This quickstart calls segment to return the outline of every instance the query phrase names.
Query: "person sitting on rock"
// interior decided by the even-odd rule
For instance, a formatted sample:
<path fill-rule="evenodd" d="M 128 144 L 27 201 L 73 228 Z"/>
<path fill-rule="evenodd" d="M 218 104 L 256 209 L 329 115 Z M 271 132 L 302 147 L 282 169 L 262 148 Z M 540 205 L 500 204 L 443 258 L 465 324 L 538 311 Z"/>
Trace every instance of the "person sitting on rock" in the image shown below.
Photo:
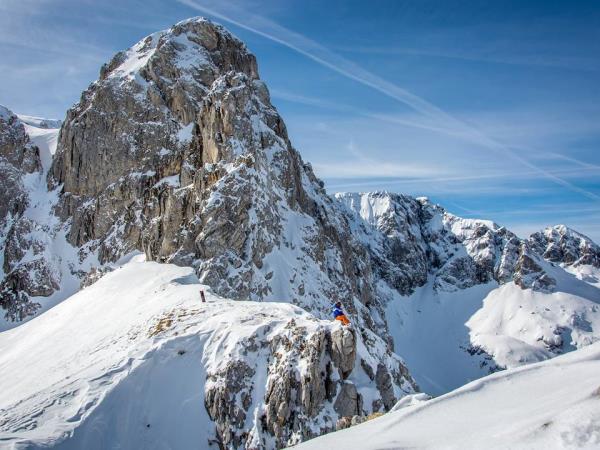
<path fill-rule="evenodd" d="M 333 313 L 334 320 L 338 320 L 338 321 L 342 322 L 343 325 L 349 325 L 350 323 L 349 319 L 347 317 L 344 313 L 342 309 L 342 303 L 339 301 L 334 304 Z"/>

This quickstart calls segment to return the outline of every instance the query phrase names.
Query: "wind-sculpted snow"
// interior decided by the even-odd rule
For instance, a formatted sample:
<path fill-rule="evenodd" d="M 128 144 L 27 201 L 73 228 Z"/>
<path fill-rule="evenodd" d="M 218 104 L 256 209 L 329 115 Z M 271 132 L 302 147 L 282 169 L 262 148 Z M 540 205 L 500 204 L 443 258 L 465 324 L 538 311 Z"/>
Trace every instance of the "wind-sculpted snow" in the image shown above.
<path fill-rule="evenodd" d="M 600 342 L 583 349 L 540 363 L 491 375 L 433 400 L 410 403 L 408 398 L 401 400 L 397 410 L 361 425 L 312 440 L 294 448 L 305 450 L 335 448 L 368 450 L 409 448 L 428 449 L 527 449 L 532 450 L 581 448 L 591 450 L 600 447 L 600 381 L 597 376 L 600 371 Z"/>
<path fill-rule="evenodd" d="M 100 280 L 44 314 L 15 329 L 0 333 L 0 430 L 4 445 L 31 448 L 138 448 L 145 442 L 148 448 L 209 448 L 217 442 L 229 448 L 280 448 L 334 429 L 339 415 L 336 400 L 346 385 L 353 386 L 364 401 L 374 398 L 369 380 L 359 374 L 359 360 L 373 357 L 351 338 L 349 344 L 356 356 L 337 350 L 345 345 L 339 338 L 353 334 L 351 330 L 329 321 L 323 321 L 291 304 L 232 301 L 206 292 L 206 303 L 201 302 L 199 289 L 204 289 L 191 269 L 172 265 L 137 261 L 144 258 L 135 257 L 131 261 L 107 274 Z M 393 387 L 396 398 L 415 391 L 407 378 L 399 387 Z M 355 404 L 356 414 L 362 413 Z"/>

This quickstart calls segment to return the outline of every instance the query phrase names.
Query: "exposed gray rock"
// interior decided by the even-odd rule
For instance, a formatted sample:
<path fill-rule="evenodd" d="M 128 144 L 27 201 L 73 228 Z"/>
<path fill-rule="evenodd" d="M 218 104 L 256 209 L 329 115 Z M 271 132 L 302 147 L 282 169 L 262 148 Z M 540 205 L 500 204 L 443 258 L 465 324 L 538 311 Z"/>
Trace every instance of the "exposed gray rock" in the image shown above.
<path fill-rule="evenodd" d="M 217 435 L 221 443 L 228 448 L 237 448 L 244 444 L 245 438 L 243 431 L 247 412 L 252 400 L 252 378 L 256 372 L 242 361 L 233 360 L 227 364 L 225 369 L 216 373 L 208 373 L 207 378 L 207 385 L 212 386 L 205 391 L 205 406 L 211 418 L 215 423 Z M 241 398 L 241 402 L 236 401 Z"/>
<path fill-rule="evenodd" d="M 354 384 L 350 382 L 342 382 L 340 392 L 337 397 L 334 406 L 335 411 L 342 417 L 359 415 L 362 411 L 362 401 Z"/>
<path fill-rule="evenodd" d="M 331 333 L 331 346 L 332 358 L 335 364 L 340 369 L 340 377 L 345 380 L 352 371 L 354 367 L 356 356 L 356 342 L 355 333 L 352 328 L 345 326 L 338 327 Z"/>
<path fill-rule="evenodd" d="M 352 382 L 341 380 L 338 374 L 341 370 L 337 365 L 339 355 L 334 354 L 332 342 L 339 329 L 335 326 L 320 326 L 309 332 L 306 326 L 300 326 L 292 318 L 285 326 L 285 332 L 271 335 L 268 330 L 240 343 L 244 360 L 231 359 L 219 370 L 209 371 L 206 386 L 206 407 L 210 416 L 216 423 L 216 436 L 225 448 L 245 448 L 268 447 L 283 448 L 334 430 L 340 416 L 363 415 L 361 396 Z M 252 398 L 264 391 L 260 428 L 249 430 L 243 426 L 247 421 Z M 255 386 L 255 380 L 266 378 L 266 386 Z M 252 361 L 257 366 L 251 367 L 247 361 Z M 266 368 L 262 366 L 265 360 L 269 362 Z M 355 349 L 345 354 L 357 353 Z M 257 376 L 258 372 L 265 374 Z"/>
<path fill-rule="evenodd" d="M 403 294 L 409 294 L 417 287 L 423 285 L 429 276 L 434 277 L 434 288 L 443 291 L 454 291 L 493 281 L 501 284 L 513 281 L 524 289 L 529 288 L 544 291 L 552 291 L 555 283 L 542 266 L 542 259 L 536 252 L 542 254 L 543 241 L 539 237 L 525 242 L 505 228 L 484 220 L 463 219 L 453 215 L 424 198 L 416 199 L 404 195 L 381 192 L 360 194 L 338 194 L 336 198 L 350 210 L 355 222 L 354 227 L 363 234 L 362 239 L 378 243 L 374 259 L 377 263 L 375 267 L 379 275 Z M 580 248 L 585 260 L 593 260 L 595 251 L 590 240 L 572 239 L 567 254 L 576 254 L 573 248 Z M 380 235 L 374 235 L 372 227 L 376 228 Z"/>
<path fill-rule="evenodd" d="M 540 265 L 541 258 L 535 254 L 531 254 L 524 248 L 519 255 L 515 268 L 515 272 L 513 278 L 517 285 L 524 289 L 528 288 L 532 288 L 537 290 L 551 292 L 556 285 L 556 281 L 551 277 L 545 273 Z"/>
<path fill-rule="evenodd" d="M 549 261 L 569 266 L 590 265 L 596 267 L 600 267 L 600 246 L 594 243 L 590 238 L 563 225 L 557 225 L 553 227 L 549 227 L 542 231 L 532 234 L 528 240 L 529 243 L 535 252 Z"/>
<path fill-rule="evenodd" d="M 394 385 L 392 377 L 389 372 L 387 368 L 382 364 L 378 364 L 377 370 L 375 378 L 377 387 L 381 395 L 381 397 L 385 410 L 388 411 L 396 404 L 397 400 L 394 393 Z"/>
<path fill-rule="evenodd" d="M 0 159 L 9 164 L 24 174 L 41 171 L 41 164 L 39 152 L 39 148 L 31 143 L 23 125 L 16 115 L 6 108 L 0 105 Z"/>
<path fill-rule="evenodd" d="M 0 270 L 0 304 L 6 312 L 6 318 L 15 321 L 21 320 L 34 313 L 40 306 L 38 302 L 31 300 L 31 297 L 51 295 L 58 287 L 59 276 L 48 261 L 45 254 L 47 243 L 43 236 L 47 233 L 36 222 L 24 214 L 31 200 L 24 182 L 25 177 L 43 176 L 39 148 L 32 143 L 21 120 L 13 113 L 0 105 L 0 247 L 2 266 Z"/>

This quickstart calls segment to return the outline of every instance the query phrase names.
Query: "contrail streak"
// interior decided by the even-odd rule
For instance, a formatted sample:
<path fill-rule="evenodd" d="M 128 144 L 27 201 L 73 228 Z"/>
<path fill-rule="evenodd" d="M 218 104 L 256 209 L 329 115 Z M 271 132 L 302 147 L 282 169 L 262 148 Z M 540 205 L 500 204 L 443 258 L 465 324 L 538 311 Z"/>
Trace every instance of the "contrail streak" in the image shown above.
<path fill-rule="evenodd" d="M 572 191 L 583 195 L 595 201 L 600 201 L 600 196 L 580 188 L 565 180 L 531 163 L 516 153 L 509 147 L 485 135 L 474 127 L 452 116 L 435 105 L 388 81 L 364 69 L 355 63 L 329 50 L 318 43 L 300 34 L 286 28 L 262 16 L 250 13 L 230 3 L 225 7 L 239 17 L 244 17 L 244 22 L 205 6 L 194 0 L 176 0 L 180 3 L 256 34 L 285 46 L 322 65 L 346 77 L 371 88 L 408 106 L 420 113 L 441 123 L 443 128 L 456 129 L 456 134 L 485 146 L 489 149 L 506 155 L 544 176 L 551 181 Z"/>
<path fill-rule="evenodd" d="M 419 112 L 432 118 L 445 120 L 456 125 L 461 125 L 457 120 L 436 106 L 404 89 L 399 87 L 368 71 L 351 61 L 330 51 L 316 42 L 300 34 L 283 27 L 276 23 L 259 15 L 251 14 L 229 4 L 229 8 L 236 10 L 234 12 L 255 23 L 260 27 L 252 26 L 200 4 L 193 0 L 177 0 L 178 2 L 204 13 L 208 14 L 285 46 L 330 69 L 344 76 L 376 90 L 383 94 L 399 101 Z"/>

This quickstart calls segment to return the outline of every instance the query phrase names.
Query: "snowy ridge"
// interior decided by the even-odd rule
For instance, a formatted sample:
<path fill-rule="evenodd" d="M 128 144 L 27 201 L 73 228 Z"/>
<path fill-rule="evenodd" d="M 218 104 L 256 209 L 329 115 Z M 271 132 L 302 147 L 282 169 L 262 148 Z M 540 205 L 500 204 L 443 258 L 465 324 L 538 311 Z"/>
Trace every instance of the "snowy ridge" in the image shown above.
<path fill-rule="evenodd" d="M 152 448 L 184 448 L 193 443 L 196 448 L 208 448 L 216 438 L 210 415 L 213 410 L 212 402 L 222 389 L 235 389 L 229 383 L 243 382 L 235 417 L 243 417 L 242 427 L 252 445 L 264 448 L 281 447 L 264 428 L 268 395 L 272 386 L 283 379 L 277 370 L 280 364 L 289 365 L 299 381 L 312 376 L 314 358 L 325 358 L 326 353 L 315 353 L 307 344 L 323 333 L 340 332 L 340 325 L 318 320 L 304 310 L 288 304 L 231 301 L 206 292 L 207 304 L 200 301 L 199 289 L 204 289 L 191 269 L 143 261 L 143 257 L 137 257 L 49 311 L 17 328 L 0 334 L 0 369 L 4 375 L 0 381 L 0 430 L 7 448 L 37 447 L 103 449 L 118 446 L 133 448 L 145 443 Z M 301 418 L 302 407 L 286 419 L 303 422 L 287 445 L 334 428 L 338 416 L 333 407 L 333 396 L 317 416 Z M 369 380 L 350 377 L 344 383 L 353 382 L 368 399 Z M 287 346 L 291 343 L 307 347 L 297 353 Z M 334 372 L 331 376 L 333 386 L 342 382 Z M 362 357 L 369 357 L 365 350 L 358 349 Z M 310 396 L 318 395 L 313 387 Z M 216 409 L 219 415 L 227 410 Z"/>
<path fill-rule="evenodd" d="M 40 149 L 40 156 L 44 174 L 44 179 L 51 165 L 52 157 L 56 150 L 59 132 L 60 130 L 60 121 L 57 127 L 32 125 L 31 123 L 23 122 L 25 130 L 29 137 L 32 143 Z M 52 121 L 49 125 L 55 125 Z"/>
<path fill-rule="evenodd" d="M 59 129 L 62 124 L 62 120 L 58 119 L 51 119 L 21 114 L 17 114 L 17 117 L 25 124 L 36 128 L 47 129 Z"/>
<path fill-rule="evenodd" d="M 595 449 L 600 445 L 600 382 L 597 375 L 600 371 L 600 342 L 588 347 L 552 360 L 498 373 L 476 381 L 436 399 L 401 408 L 364 424 L 312 440 L 294 448 L 301 450 L 332 448 L 371 450 L 387 448 L 451 449 L 527 449 L 570 448 Z"/>

